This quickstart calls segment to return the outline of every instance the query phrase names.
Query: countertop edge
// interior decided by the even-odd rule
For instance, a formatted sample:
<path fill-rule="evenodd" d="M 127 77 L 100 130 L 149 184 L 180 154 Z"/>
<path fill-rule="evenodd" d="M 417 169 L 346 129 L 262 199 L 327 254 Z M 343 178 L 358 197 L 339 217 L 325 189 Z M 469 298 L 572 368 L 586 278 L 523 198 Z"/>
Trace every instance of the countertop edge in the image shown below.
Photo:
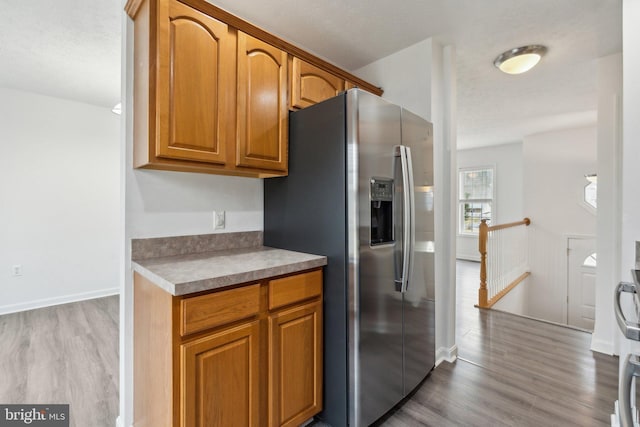
<path fill-rule="evenodd" d="M 303 253 L 309 258 L 304 260 L 291 262 L 279 265 L 274 265 L 267 267 L 253 270 L 250 268 L 245 271 L 233 274 L 188 282 L 178 283 L 173 283 L 133 260 L 131 263 L 133 271 L 138 273 L 162 289 L 174 296 L 185 296 L 195 293 L 221 289 L 239 284 L 253 282 L 269 278 L 303 271 L 320 267 L 327 265 L 327 257 L 325 256 Z"/>
<path fill-rule="evenodd" d="M 131 261 L 132 269 L 153 283 L 169 293 L 173 295 L 176 295 L 175 285 L 158 275 L 154 273 L 150 270 L 137 263 L 136 261 Z"/>
<path fill-rule="evenodd" d="M 212 290 L 223 289 L 223 288 L 240 284 L 253 282 L 269 278 L 303 271 L 316 268 L 321 267 L 327 264 L 326 257 L 321 257 L 318 259 L 308 260 L 286 264 L 255 270 L 251 270 L 241 273 L 220 277 L 191 282 L 183 283 L 175 285 L 175 290 L 172 294 L 175 296 L 185 296 L 194 293 Z"/>

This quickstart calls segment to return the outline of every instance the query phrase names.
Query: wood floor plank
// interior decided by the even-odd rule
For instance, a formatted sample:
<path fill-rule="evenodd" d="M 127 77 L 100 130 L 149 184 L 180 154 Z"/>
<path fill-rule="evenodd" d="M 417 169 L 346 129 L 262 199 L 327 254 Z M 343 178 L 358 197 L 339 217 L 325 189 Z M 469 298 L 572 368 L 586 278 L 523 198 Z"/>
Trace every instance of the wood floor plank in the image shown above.
<path fill-rule="evenodd" d="M 479 264 L 459 261 L 457 265 L 457 341 L 460 359 L 453 364 L 444 362 L 436 368 L 411 398 L 379 424 L 385 426 L 500 426 L 529 427 L 564 426 L 609 426 L 614 403 L 617 397 L 618 358 L 590 352 L 590 334 L 580 331 L 492 310 L 480 310 L 473 307 L 477 300 Z"/>
<path fill-rule="evenodd" d="M 574 426 L 608 426 L 614 402 L 617 398 L 618 358 L 590 352 L 590 334 L 493 310 L 480 310 L 473 307 L 477 297 L 478 267 L 476 263 L 458 262 L 457 337 L 460 359 L 452 364 L 445 362 L 437 367 L 411 398 L 377 424 L 388 427 L 508 426 L 519 427 Z M 118 297 L 110 297 L 89 301 L 0 316 L 0 387 L 0 403 L 71 403 L 71 426 L 113 426 L 118 410 Z M 316 427 L 327 426 L 317 421 Z"/>
<path fill-rule="evenodd" d="M 118 352 L 118 322 L 119 300 L 117 296 L 107 297 L 0 316 L 0 373 L 0 403 L 31 404 L 70 404 L 70 427 L 112 427 L 118 414 Z"/>

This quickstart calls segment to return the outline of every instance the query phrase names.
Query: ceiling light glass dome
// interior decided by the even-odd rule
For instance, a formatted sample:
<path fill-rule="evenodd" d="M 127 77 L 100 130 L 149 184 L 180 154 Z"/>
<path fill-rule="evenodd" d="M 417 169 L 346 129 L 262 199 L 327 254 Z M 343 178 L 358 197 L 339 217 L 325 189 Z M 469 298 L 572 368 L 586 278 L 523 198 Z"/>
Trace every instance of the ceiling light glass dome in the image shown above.
<path fill-rule="evenodd" d="M 502 71 L 508 74 L 521 74 L 533 68 L 540 60 L 547 50 L 546 46 L 538 45 L 530 45 L 512 49 L 501 54 L 494 60 L 494 65 Z"/>

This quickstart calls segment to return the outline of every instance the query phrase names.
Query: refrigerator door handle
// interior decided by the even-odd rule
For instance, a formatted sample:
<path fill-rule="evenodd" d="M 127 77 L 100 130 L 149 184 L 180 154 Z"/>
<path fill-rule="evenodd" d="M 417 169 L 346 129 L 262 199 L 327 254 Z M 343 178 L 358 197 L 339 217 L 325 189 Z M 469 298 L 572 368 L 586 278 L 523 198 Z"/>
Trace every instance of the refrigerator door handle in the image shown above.
<path fill-rule="evenodd" d="M 624 282 L 620 282 L 616 288 L 614 299 L 614 309 L 617 322 L 620 329 L 626 338 L 631 339 L 636 341 L 640 341 L 640 324 L 629 321 L 626 319 L 622 311 L 620 299 L 622 293 L 637 293 L 636 286 L 634 283 Z"/>
<path fill-rule="evenodd" d="M 635 400 L 635 395 L 631 396 L 633 377 L 640 377 L 640 362 L 637 355 L 628 354 L 626 358 L 622 375 L 619 385 L 619 397 L 620 419 L 622 427 L 633 427 L 633 409 L 632 400 Z"/>
<path fill-rule="evenodd" d="M 412 221 L 412 201 L 413 197 L 412 192 L 412 183 L 413 177 L 410 168 L 411 161 L 409 148 L 405 146 L 400 145 L 395 147 L 395 156 L 399 157 L 401 166 L 402 186 L 402 240 L 401 263 L 402 267 L 401 271 L 400 280 L 396 280 L 396 285 L 399 285 L 397 291 L 405 293 L 408 286 L 408 279 L 409 279 L 412 243 L 411 227 Z"/>
<path fill-rule="evenodd" d="M 404 292 L 408 291 L 409 284 L 413 270 L 415 246 L 415 218 L 414 181 L 411 149 L 407 146 L 405 149 L 405 153 L 407 166 L 408 184 L 406 187 L 405 195 L 409 202 L 408 204 L 409 214 L 409 223 L 407 235 L 404 236 L 408 238 L 408 263 L 405 282 Z"/>

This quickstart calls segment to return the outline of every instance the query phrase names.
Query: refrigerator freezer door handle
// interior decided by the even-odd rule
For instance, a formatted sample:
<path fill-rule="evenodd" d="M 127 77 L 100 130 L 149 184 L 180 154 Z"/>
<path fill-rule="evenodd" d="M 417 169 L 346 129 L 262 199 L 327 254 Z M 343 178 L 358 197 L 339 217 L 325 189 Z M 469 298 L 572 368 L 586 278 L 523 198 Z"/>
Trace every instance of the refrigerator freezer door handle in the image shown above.
<path fill-rule="evenodd" d="M 406 292 L 408 284 L 409 275 L 411 243 L 411 207 L 412 193 L 409 172 L 410 155 L 407 155 L 407 147 L 400 145 L 399 150 L 401 165 L 403 201 L 402 212 L 403 221 L 402 256 L 402 271 L 400 292 Z"/>
<path fill-rule="evenodd" d="M 632 400 L 635 401 L 635 395 L 631 397 L 632 383 L 633 377 L 637 377 L 640 376 L 640 363 L 636 355 L 628 354 L 626 358 L 622 375 L 619 385 L 619 395 L 620 417 L 621 427 L 633 427 L 633 405 L 631 404 Z"/>
<path fill-rule="evenodd" d="M 627 339 L 631 339 L 636 341 L 640 341 L 640 324 L 635 323 L 627 320 L 626 319 L 622 311 L 620 300 L 621 295 L 623 292 L 628 293 L 636 293 L 636 287 L 634 283 L 620 282 L 616 288 L 614 299 L 614 309 L 617 322 L 620 329 Z"/>

